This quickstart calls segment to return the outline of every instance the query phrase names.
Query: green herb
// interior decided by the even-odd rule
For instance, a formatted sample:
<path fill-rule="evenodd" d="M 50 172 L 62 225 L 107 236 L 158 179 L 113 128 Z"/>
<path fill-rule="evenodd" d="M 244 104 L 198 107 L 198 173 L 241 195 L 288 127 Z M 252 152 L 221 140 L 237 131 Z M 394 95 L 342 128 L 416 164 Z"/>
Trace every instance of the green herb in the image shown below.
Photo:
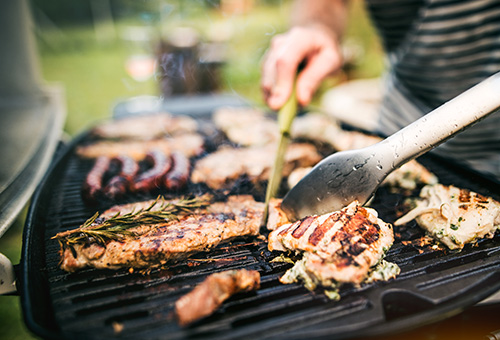
<path fill-rule="evenodd" d="M 459 228 L 459 226 L 452 223 L 451 222 L 450 227 L 452 230 L 458 230 Z"/>
<path fill-rule="evenodd" d="M 93 242 L 103 245 L 110 240 L 116 240 L 121 241 L 128 238 L 138 236 L 138 234 L 129 229 L 143 225 L 151 225 L 176 220 L 181 216 L 192 214 L 194 210 L 205 207 L 211 202 L 211 195 L 204 195 L 199 197 L 188 199 L 182 198 L 174 202 L 167 202 L 160 195 L 149 207 L 121 215 L 120 212 L 100 223 L 95 223 L 99 213 L 95 214 L 90 218 L 79 228 L 59 233 L 52 238 L 57 239 L 62 246 L 66 245 L 69 246 L 76 244 L 87 244 Z"/>

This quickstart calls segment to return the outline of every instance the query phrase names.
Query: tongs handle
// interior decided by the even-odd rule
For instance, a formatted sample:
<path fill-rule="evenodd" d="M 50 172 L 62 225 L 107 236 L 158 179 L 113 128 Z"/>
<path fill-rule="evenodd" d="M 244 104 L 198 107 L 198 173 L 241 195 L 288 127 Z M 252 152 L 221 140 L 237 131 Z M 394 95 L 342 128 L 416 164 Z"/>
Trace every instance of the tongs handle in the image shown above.
<path fill-rule="evenodd" d="M 270 199 L 276 196 L 278 190 L 281 182 L 284 159 L 290 138 L 291 128 L 293 121 L 297 113 L 298 106 L 295 88 L 295 84 L 292 85 L 292 93 L 286 102 L 278 112 L 278 123 L 280 132 L 280 136 L 276 153 L 266 191 L 264 216 L 263 217 L 263 224 L 265 224 L 267 220 L 268 207 Z"/>
<path fill-rule="evenodd" d="M 449 139 L 466 128 L 489 115 L 500 108 L 500 71 L 494 75 L 486 79 L 409 125 L 395 133 L 378 144 L 386 144 L 381 150 L 385 150 L 387 156 L 379 158 L 386 161 L 385 167 L 396 168 L 410 160 L 419 156 Z"/>

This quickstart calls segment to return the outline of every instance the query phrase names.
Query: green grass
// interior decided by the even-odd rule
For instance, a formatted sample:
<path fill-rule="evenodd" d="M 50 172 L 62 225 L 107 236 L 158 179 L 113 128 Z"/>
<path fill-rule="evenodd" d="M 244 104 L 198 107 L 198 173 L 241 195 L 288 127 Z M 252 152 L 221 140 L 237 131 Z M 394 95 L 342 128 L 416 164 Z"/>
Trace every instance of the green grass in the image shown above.
<path fill-rule="evenodd" d="M 118 101 L 128 97 L 140 95 L 159 95 L 159 87 L 154 79 L 144 82 L 136 82 L 125 73 L 124 63 L 130 51 L 129 45 L 120 39 L 120 34 L 126 26 L 145 23 L 131 20 L 115 23 L 116 36 L 112 36 L 105 42 L 97 41 L 93 26 L 60 27 L 56 30 L 50 29 L 40 29 L 37 34 L 43 78 L 48 82 L 62 84 L 66 92 L 67 115 L 64 131 L 72 137 L 87 129 L 98 120 L 110 117 L 113 105 Z M 157 32 L 167 32 L 176 26 L 186 24 L 199 29 L 202 36 L 206 36 L 211 29 L 222 24 L 232 33 L 229 41 L 227 53 L 228 61 L 223 70 L 222 92 L 235 92 L 257 104 L 262 104 L 259 85 L 260 77 L 260 61 L 274 34 L 284 32 L 287 26 L 289 1 L 285 1 L 282 6 L 258 6 L 249 13 L 238 15 L 223 14 L 217 11 L 195 11 L 172 14 L 160 26 L 158 22 L 151 24 Z M 362 6 L 362 1 L 353 1 L 351 13 L 352 18 L 348 27 L 346 41 L 360 47 L 362 52 L 349 75 L 353 78 L 369 78 L 379 75 L 383 68 L 380 45 L 370 25 Z M 26 328 L 22 319 L 18 296 L 0 297 L 0 339 L 29 339 L 34 337 Z M 0 240 L 0 252 L 10 258 L 13 263 L 19 264 L 22 240 L 23 217 L 20 217 Z M 333 77 L 325 82 L 315 100 L 330 86 L 335 85 L 339 80 Z"/>

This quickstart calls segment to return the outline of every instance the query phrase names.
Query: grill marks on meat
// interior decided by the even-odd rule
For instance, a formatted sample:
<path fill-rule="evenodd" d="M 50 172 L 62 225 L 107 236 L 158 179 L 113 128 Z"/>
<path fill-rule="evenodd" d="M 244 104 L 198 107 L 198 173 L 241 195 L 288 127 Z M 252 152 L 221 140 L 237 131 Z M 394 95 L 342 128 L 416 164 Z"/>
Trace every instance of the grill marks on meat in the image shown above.
<path fill-rule="evenodd" d="M 175 312 L 178 322 L 182 326 L 186 326 L 198 320 L 211 314 L 220 307 L 221 304 L 231 296 L 240 292 L 247 292 L 260 289 L 260 275 L 258 271 L 252 270 L 240 269 L 221 272 L 209 275 L 202 283 L 196 286 L 193 290 L 176 301 L 175 306 Z"/>
<path fill-rule="evenodd" d="M 451 249 L 462 249 L 468 243 L 473 243 L 482 238 L 491 238 L 500 227 L 500 202 L 493 199 L 468 190 L 455 187 L 437 184 L 423 187 L 419 198 L 414 200 L 415 207 L 396 221 L 394 225 L 402 225 L 415 219 L 418 225 L 434 238 Z"/>
<path fill-rule="evenodd" d="M 269 250 L 288 251 L 298 251 L 304 254 L 300 264 L 312 280 L 326 286 L 332 281 L 340 283 L 350 282 L 358 285 L 366 278 L 371 268 L 380 262 L 386 251 L 391 247 L 394 240 L 392 226 L 380 220 L 374 210 L 360 206 L 358 202 L 354 202 L 342 210 L 319 216 L 310 216 L 293 223 L 284 224 L 273 231 L 269 234 L 268 243 Z M 293 272 L 297 267 L 288 270 Z"/>
<path fill-rule="evenodd" d="M 219 244 L 240 236 L 253 235 L 258 235 L 264 209 L 264 204 L 256 201 L 248 194 L 238 196 L 230 196 L 226 202 L 216 202 L 203 209 L 199 209 L 190 215 L 178 216 L 178 220 L 148 225 L 142 225 L 129 230 L 138 234 L 123 241 L 110 240 L 105 245 L 92 242 L 85 244 L 76 244 L 71 249 L 67 247 L 62 250 L 62 269 L 71 272 L 87 267 L 114 269 L 125 268 L 151 268 L 165 265 L 170 262 L 181 260 L 195 253 L 209 250 Z M 119 212 L 122 214 L 152 205 L 152 201 L 113 207 L 98 218 L 99 223 Z"/>
<path fill-rule="evenodd" d="M 229 189 L 243 176 L 247 176 L 254 184 L 269 178 L 273 160 L 276 149 L 276 145 L 267 145 L 260 147 L 238 148 L 225 147 L 197 161 L 191 175 L 191 181 L 194 183 L 204 183 L 209 187 L 216 190 L 221 189 Z M 283 175 L 288 176 L 294 168 L 298 167 L 315 165 L 322 158 L 313 145 L 304 143 L 293 143 L 289 147 L 285 156 L 285 162 L 283 170 Z"/>

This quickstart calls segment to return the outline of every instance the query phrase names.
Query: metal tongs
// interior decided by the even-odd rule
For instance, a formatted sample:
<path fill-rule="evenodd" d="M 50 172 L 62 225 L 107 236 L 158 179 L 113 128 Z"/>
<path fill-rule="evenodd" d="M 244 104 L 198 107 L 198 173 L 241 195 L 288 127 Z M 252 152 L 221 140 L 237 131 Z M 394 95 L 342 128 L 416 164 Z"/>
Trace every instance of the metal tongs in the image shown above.
<path fill-rule="evenodd" d="M 500 108 L 500 71 L 409 125 L 378 143 L 368 147 L 356 150 L 334 153 L 321 161 L 295 186 L 286 195 L 281 206 L 291 221 L 310 215 L 321 214 L 341 209 L 356 200 L 364 205 L 373 195 L 382 181 L 394 170 L 411 160 L 427 152 Z"/>

